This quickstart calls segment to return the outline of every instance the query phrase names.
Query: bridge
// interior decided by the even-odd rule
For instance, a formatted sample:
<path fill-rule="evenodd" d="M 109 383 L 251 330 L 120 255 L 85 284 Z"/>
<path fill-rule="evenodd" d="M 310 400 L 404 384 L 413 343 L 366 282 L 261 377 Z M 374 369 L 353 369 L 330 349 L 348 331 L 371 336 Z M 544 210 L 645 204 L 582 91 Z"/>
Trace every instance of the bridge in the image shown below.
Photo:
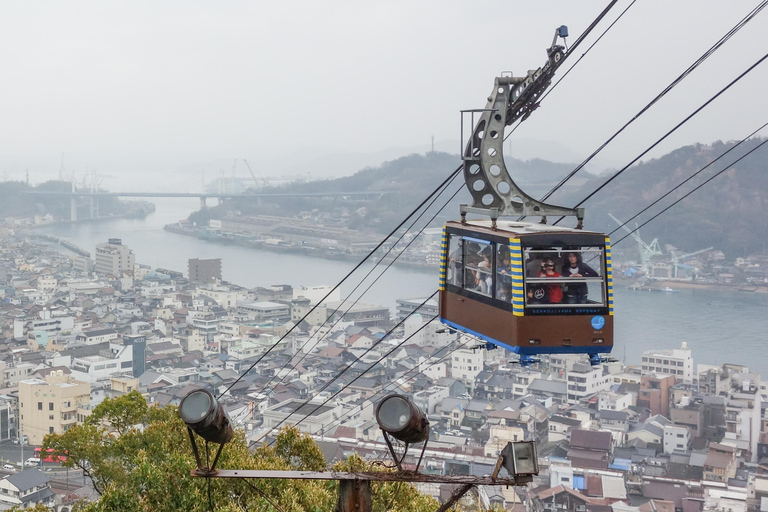
<path fill-rule="evenodd" d="M 331 198 L 342 199 L 346 198 L 371 199 L 379 197 L 393 191 L 361 192 L 316 192 L 294 193 L 249 193 L 201 192 L 197 193 L 183 192 L 110 192 L 98 191 L 74 191 L 70 192 L 46 191 L 27 191 L 26 195 L 38 196 L 70 197 L 70 210 L 72 222 L 77 220 L 77 200 L 81 198 L 88 198 L 90 203 L 89 218 L 98 218 L 99 205 L 98 200 L 102 197 L 131 197 L 184 198 L 195 197 L 200 198 L 201 209 L 207 208 L 207 198 L 218 198 L 218 204 L 222 204 L 226 199 L 243 198 L 251 198 L 255 199 L 270 198 Z"/>

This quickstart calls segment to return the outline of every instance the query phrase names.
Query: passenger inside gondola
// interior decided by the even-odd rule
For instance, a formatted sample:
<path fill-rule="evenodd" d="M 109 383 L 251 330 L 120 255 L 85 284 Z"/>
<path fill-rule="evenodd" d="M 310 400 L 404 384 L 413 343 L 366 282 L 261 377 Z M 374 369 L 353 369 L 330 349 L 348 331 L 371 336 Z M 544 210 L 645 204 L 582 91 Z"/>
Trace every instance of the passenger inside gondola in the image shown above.
<path fill-rule="evenodd" d="M 506 302 L 511 302 L 512 296 L 512 275 L 510 251 L 508 246 L 499 244 L 497 254 L 497 279 L 496 298 Z"/>
<path fill-rule="evenodd" d="M 573 251 L 566 254 L 565 261 L 562 267 L 561 275 L 565 277 L 573 279 L 594 277 L 598 277 L 598 273 L 588 265 L 583 262 L 581 253 Z M 575 282 L 565 284 L 564 295 L 564 302 L 568 304 L 586 304 L 588 300 L 588 286 L 586 282 Z"/>

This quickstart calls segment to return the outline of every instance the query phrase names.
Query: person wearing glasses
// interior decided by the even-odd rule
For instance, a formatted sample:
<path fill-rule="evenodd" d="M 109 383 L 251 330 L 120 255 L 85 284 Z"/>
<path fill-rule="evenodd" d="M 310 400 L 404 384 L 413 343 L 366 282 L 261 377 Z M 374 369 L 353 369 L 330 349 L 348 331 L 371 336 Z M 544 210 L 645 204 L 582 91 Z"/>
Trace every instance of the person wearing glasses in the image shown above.
<path fill-rule="evenodd" d="M 563 296 L 562 283 L 544 284 L 539 284 L 533 287 L 528 291 L 529 302 L 544 304 L 558 304 L 562 302 Z M 555 263 L 553 259 L 547 258 L 543 263 L 542 268 L 537 277 L 556 278 L 562 277 L 555 269 Z"/>

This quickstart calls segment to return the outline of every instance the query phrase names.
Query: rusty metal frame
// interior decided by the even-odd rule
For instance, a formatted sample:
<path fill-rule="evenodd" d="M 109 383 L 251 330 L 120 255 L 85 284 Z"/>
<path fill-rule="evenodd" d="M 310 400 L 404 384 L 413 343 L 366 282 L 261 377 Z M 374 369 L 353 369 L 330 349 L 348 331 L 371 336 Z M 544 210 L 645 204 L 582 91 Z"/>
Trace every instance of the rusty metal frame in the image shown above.
<path fill-rule="evenodd" d="M 261 479 L 289 479 L 312 480 L 361 481 L 393 482 L 465 484 L 494 486 L 517 486 L 532 482 L 532 476 L 506 477 L 459 475 L 439 475 L 423 474 L 409 471 L 387 472 L 354 472 L 271 470 L 225 470 L 221 469 L 210 475 L 202 475 L 193 470 L 190 473 L 192 477 L 204 477 L 246 479 L 254 478 Z"/>

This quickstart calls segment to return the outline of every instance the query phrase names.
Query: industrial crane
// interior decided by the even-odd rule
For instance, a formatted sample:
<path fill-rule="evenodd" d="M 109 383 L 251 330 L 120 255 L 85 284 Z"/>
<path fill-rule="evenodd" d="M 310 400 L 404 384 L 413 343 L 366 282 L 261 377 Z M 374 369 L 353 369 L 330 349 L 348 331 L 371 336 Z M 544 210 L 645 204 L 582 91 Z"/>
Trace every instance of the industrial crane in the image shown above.
<path fill-rule="evenodd" d="M 631 230 L 622 222 L 610 213 L 609 216 L 615 221 L 638 242 L 638 249 L 640 254 L 641 264 L 648 278 L 652 276 L 650 265 L 651 257 L 663 254 L 656 237 L 650 244 L 645 243 L 641 238 L 637 230 Z"/>

